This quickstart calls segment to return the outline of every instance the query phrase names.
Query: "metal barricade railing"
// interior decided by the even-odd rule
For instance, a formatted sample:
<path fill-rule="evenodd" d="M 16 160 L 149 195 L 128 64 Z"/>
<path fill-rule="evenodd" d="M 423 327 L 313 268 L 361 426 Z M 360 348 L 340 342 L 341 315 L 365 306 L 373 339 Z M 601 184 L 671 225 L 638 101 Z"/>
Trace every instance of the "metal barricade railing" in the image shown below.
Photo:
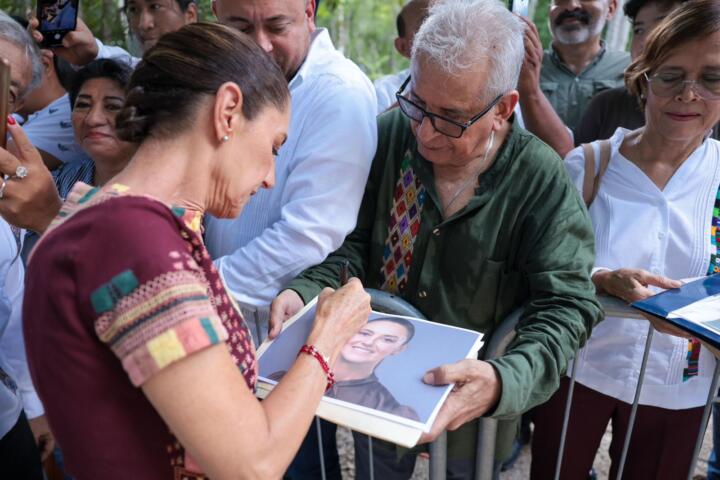
<path fill-rule="evenodd" d="M 496 472 L 495 452 L 498 420 L 483 417 L 479 419 L 475 469 L 475 480 L 492 480 Z M 515 329 L 523 310 L 519 309 L 508 316 L 495 330 L 484 348 L 483 360 L 501 357 L 515 336 Z M 424 319 L 423 314 L 410 304 L 399 297 L 379 290 L 366 289 L 371 296 L 372 309 L 386 313 L 408 316 Z M 616 480 L 621 479 L 633 429 L 653 334 L 653 328 L 650 324 L 636 390 Z M 447 434 L 444 433 L 430 445 L 430 455 L 429 476 L 430 480 L 442 480 L 446 479 L 447 455 Z M 711 408 L 716 399 L 715 394 L 717 390 L 720 377 L 720 361 L 716 361 L 716 365 L 695 448 L 687 480 L 691 480 L 707 426 Z M 559 447 L 554 478 L 559 479 L 561 473 L 564 448 L 572 403 L 578 355 L 578 349 L 574 355 Z M 613 297 L 601 296 L 600 301 L 606 316 L 614 316 L 646 320 L 638 311 L 631 308 L 624 302 Z M 372 438 L 368 437 L 369 446 L 370 478 L 373 480 L 373 459 Z M 323 452 L 320 447 L 320 457 L 323 480 L 325 476 Z M 318 444 L 322 445 L 319 418 L 317 424 Z"/>
<path fill-rule="evenodd" d="M 490 418 L 479 418 L 478 441 L 476 460 L 476 480 L 489 480 L 493 478 L 495 465 L 494 457 L 497 429 L 497 420 Z M 515 335 L 515 328 L 523 310 L 518 309 L 506 318 L 494 331 L 484 349 L 483 359 L 490 359 L 499 357 L 503 355 Z M 368 289 L 373 309 L 387 313 L 415 317 L 425 319 L 424 315 L 411 305 L 399 297 L 379 290 Z M 429 476 L 430 480 L 442 480 L 446 479 L 447 455 L 447 433 L 443 434 L 430 444 L 430 459 Z"/>
<path fill-rule="evenodd" d="M 373 310 L 379 311 L 384 313 L 407 316 L 423 319 L 426 317 L 413 306 L 399 297 L 383 291 L 372 289 L 366 289 L 371 296 L 371 303 Z M 444 480 L 446 475 L 447 453 L 447 438 L 445 432 L 439 438 L 432 442 L 429 448 L 430 458 L 429 476 L 431 480 Z M 368 436 L 370 444 L 370 451 L 372 454 L 372 439 Z M 369 471 L 373 471 L 372 464 Z M 372 455 L 369 460 L 372 462 Z"/>
<path fill-rule="evenodd" d="M 476 456 L 475 479 L 480 480 L 491 480 L 494 474 L 495 464 L 495 451 L 498 420 L 491 418 L 482 417 L 479 420 Z M 515 336 L 515 328 L 523 311 L 519 308 L 506 318 L 495 330 L 491 336 L 485 348 L 483 357 L 484 361 L 502 356 Z"/>
<path fill-rule="evenodd" d="M 648 323 L 648 330 L 642 362 L 628 424 L 616 480 L 621 480 L 633 430 L 647 364 L 654 330 L 652 324 Z M 687 477 L 688 480 L 693 479 L 695 467 L 702 445 L 707 426 L 712 405 L 715 401 L 715 394 L 720 376 L 720 362 L 716 357 L 716 362 L 707 401 L 705 405 L 699 431 Z M 631 308 L 623 301 L 614 297 L 604 296 L 598 296 L 606 316 L 615 316 L 623 318 L 632 318 L 640 320 L 646 320 L 646 318 L 636 310 Z M 568 398 L 568 405 L 572 399 L 571 392 Z M 557 469 L 558 475 L 561 467 L 560 461 Z"/>

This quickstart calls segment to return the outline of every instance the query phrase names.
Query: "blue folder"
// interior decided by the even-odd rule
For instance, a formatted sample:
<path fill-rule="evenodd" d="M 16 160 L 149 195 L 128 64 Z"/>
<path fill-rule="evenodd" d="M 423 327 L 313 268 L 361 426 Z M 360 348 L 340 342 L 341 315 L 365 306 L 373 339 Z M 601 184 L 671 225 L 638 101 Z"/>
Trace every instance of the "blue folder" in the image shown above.
<path fill-rule="evenodd" d="M 679 288 L 668 290 L 643 300 L 632 303 L 632 307 L 661 319 L 720 349 L 720 321 L 707 322 L 701 325 L 683 318 L 667 318 L 670 313 L 711 296 L 720 294 L 720 274 L 715 274 L 686 284 Z"/>

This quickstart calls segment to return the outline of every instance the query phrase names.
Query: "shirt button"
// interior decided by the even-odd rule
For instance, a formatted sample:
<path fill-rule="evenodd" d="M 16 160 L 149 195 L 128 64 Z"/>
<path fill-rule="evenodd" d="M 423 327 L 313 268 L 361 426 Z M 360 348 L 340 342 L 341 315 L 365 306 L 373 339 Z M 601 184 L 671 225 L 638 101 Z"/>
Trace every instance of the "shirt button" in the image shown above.
<path fill-rule="evenodd" d="M 426 298 L 427 296 L 427 292 L 423 290 L 419 292 L 418 295 L 421 298 Z"/>
<path fill-rule="evenodd" d="M 436 236 L 439 236 L 440 234 L 440 230 L 439 228 L 435 228 L 432 233 Z"/>
<path fill-rule="evenodd" d="M 662 240 L 664 237 L 665 236 L 663 232 L 659 232 L 657 236 L 658 236 L 658 239 Z"/>

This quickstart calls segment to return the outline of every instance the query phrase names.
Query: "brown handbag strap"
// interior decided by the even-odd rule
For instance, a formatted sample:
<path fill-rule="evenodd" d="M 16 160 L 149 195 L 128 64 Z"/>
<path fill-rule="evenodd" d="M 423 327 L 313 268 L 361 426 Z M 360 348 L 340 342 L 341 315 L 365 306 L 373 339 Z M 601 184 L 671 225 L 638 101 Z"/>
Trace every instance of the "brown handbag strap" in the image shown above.
<path fill-rule="evenodd" d="M 597 175 L 595 175 L 595 153 L 592 144 L 582 144 L 585 161 L 585 167 L 583 183 L 583 199 L 589 209 L 597 194 L 601 180 L 607 169 L 609 164 L 611 152 L 610 140 L 602 140 L 598 142 L 600 147 L 600 165 Z"/>

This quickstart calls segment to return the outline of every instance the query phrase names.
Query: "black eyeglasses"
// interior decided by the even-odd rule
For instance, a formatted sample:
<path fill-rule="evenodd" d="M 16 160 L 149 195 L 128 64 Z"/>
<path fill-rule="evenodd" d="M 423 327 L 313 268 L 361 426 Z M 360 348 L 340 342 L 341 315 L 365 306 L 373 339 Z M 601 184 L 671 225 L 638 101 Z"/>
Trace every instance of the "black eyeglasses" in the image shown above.
<path fill-rule="evenodd" d="M 463 134 L 465 130 L 471 126 L 491 110 L 500 100 L 505 95 L 502 94 L 497 97 L 480 112 L 465 123 L 458 122 L 443 116 L 429 112 L 420 106 L 404 96 L 402 94 L 412 77 L 408 77 L 402 85 L 396 94 L 396 98 L 401 111 L 412 120 L 421 124 L 425 117 L 428 117 L 434 129 L 440 133 L 453 138 L 460 138 Z"/>

